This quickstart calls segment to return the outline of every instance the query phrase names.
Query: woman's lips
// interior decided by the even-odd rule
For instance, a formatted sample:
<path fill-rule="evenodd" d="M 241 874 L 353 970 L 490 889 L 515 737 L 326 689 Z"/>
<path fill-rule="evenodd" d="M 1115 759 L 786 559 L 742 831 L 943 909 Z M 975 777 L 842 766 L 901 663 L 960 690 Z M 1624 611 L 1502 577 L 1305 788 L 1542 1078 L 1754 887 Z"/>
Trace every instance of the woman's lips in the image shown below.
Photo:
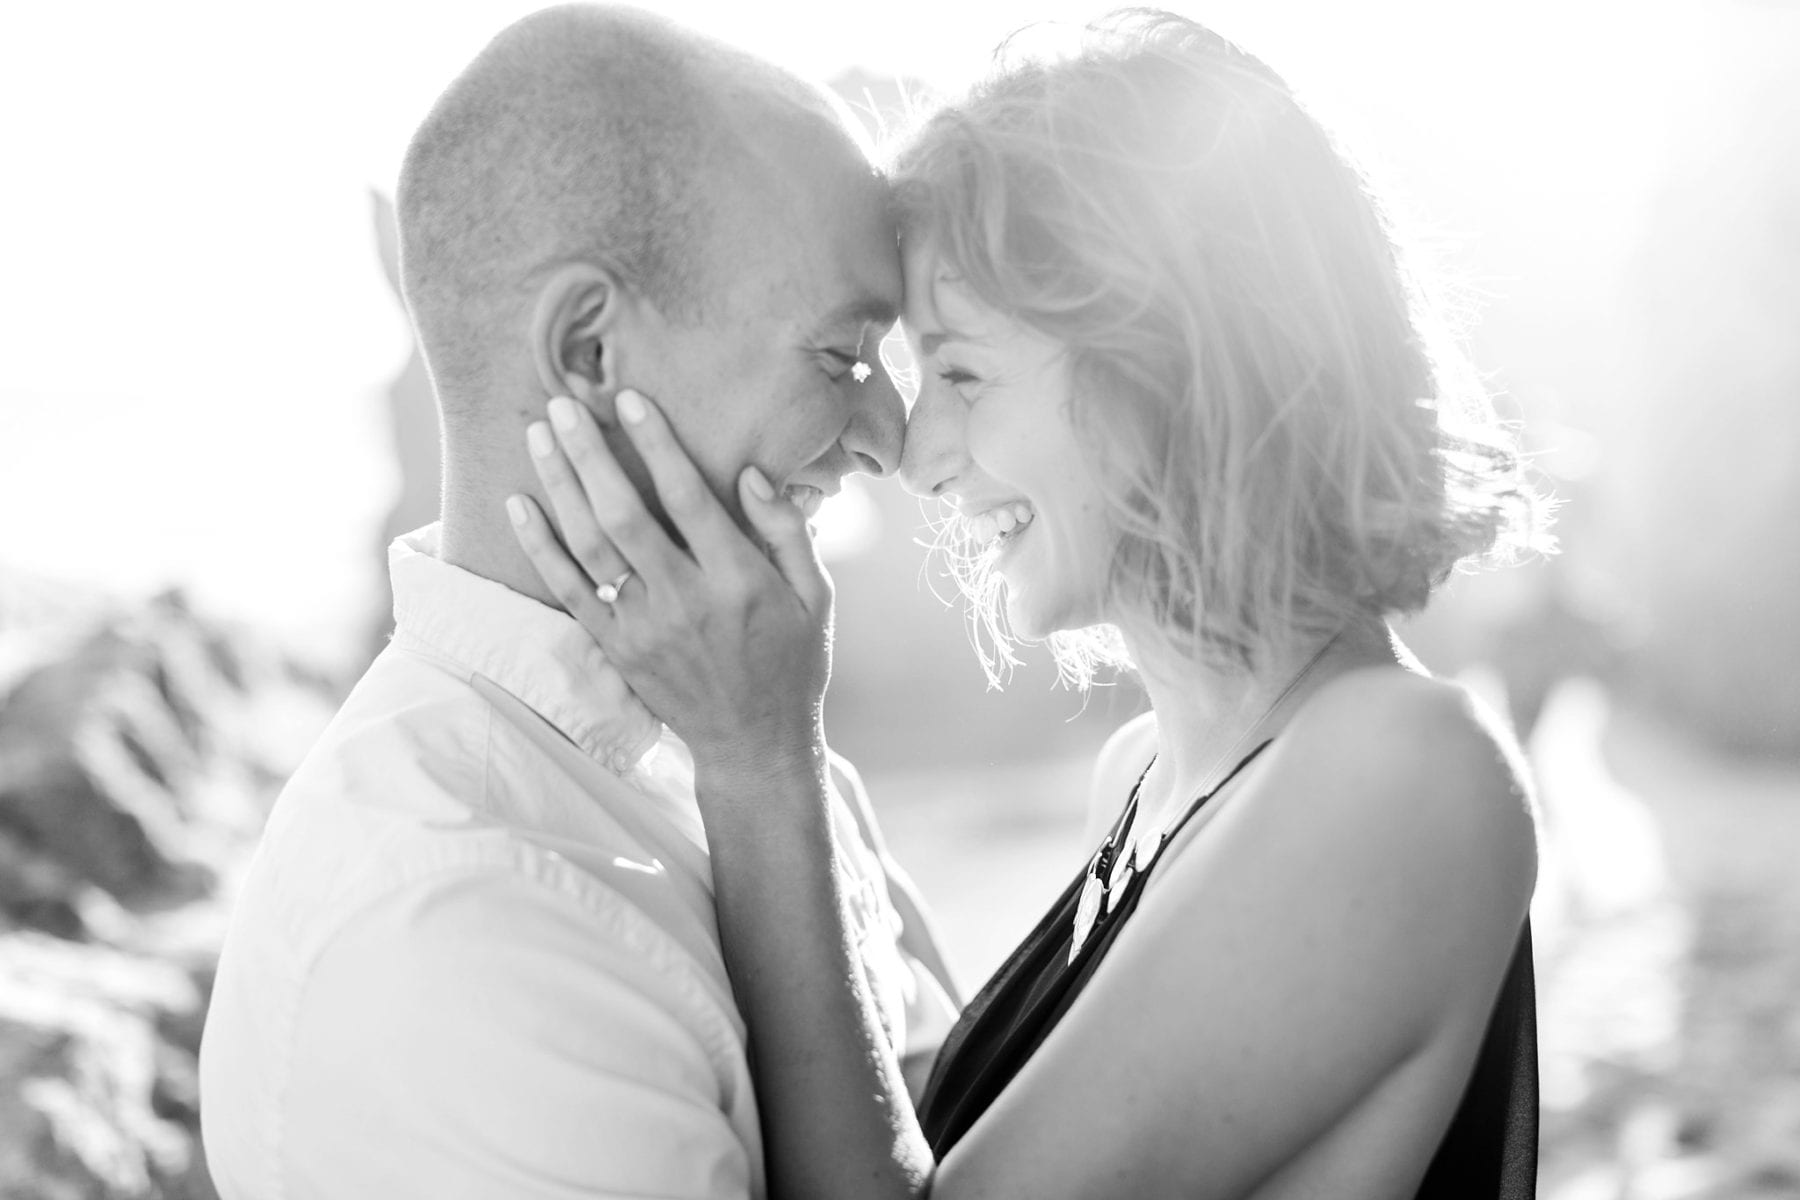
<path fill-rule="evenodd" d="M 1021 531 L 1035 519 L 1035 510 L 1025 501 L 1016 501 L 996 506 L 968 519 L 970 536 L 983 548 L 993 545 Z"/>

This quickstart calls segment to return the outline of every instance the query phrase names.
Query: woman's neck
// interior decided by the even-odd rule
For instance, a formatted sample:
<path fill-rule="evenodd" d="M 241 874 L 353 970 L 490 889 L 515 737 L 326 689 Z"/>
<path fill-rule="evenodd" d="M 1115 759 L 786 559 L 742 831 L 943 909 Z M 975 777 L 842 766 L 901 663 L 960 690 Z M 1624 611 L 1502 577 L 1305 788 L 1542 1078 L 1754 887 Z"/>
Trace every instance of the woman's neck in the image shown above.
<path fill-rule="evenodd" d="M 1180 809 L 1217 786 L 1239 761 L 1280 729 L 1309 694 L 1335 676 L 1358 667 L 1398 662 L 1395 646 L 1383 622 L 1373 621 L 1329 637 L 1312 638 L 1270 654 L 1253 671 L 1233 671 L 1192 664 L 1140 666 L 1141 680 L 1156 715 L 1158 739 L 1157 758 L 1139 793 L 1139 812 L 1145 828 L 1158 829 Z M 1139 654 L 1129 631 L 1124 637 L 1136 663 L 1151 661 Z"/>

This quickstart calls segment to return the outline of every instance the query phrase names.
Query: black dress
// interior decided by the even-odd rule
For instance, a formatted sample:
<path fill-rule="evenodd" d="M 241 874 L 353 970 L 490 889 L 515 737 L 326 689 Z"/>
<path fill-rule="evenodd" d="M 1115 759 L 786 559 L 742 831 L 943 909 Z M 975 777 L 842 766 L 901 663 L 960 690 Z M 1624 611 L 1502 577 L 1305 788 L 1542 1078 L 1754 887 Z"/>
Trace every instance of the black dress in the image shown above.
<path fill-rule="evenodd" d="M 1157 862 L 1122 882 L 1071 962 L 1074 919 L 1083 884 L 1093 869 L 1105 880 L 1115 846 L 1122 846 L 1137 809 L 1137 789 L 1097 855 L 965 1010 L 939 1055 L 919 1108 L 920 1124 L 940 1161 L 991 1104 L 1066 1013 L 1137 906 L 1144 884 Z M 1536 1193 L 1538 1098 L 1534 980 L 1529 921 L 1525 923 L 1504 979 L 1472 1074 L 1455 1114 L 1416 1195 L 1417 1200 L 1530 1200 Z M 1165 847 L 1185 822 L 1268 745 L 1267 741 L 1248 756 L 1212 791 L 1195 803 L 1162 841 Z"/>

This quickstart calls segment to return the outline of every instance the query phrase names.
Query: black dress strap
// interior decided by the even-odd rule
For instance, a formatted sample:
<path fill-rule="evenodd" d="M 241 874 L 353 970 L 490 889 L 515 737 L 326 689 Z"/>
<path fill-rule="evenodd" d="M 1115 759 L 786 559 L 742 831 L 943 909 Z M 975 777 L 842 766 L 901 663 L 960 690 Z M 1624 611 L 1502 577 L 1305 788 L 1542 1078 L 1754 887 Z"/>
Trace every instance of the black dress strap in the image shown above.
<path fill-rule="evenodd" d="M 1164 849 L 1173 842 L 1176 836 L 1200 810 L 1207 803 L 1231 782 L 1272 744 L 1272 739 L 1268 739 L 1258 745 L 1242 758 L 1224 778 L 1210 790 L 1195 800 L 1169 829 L 1165 831 L 1148 864 L 1142 868 L 1146 875 L 1160 858 Z M 1136 792 L 1133 797 L 1135 807 Z"/>

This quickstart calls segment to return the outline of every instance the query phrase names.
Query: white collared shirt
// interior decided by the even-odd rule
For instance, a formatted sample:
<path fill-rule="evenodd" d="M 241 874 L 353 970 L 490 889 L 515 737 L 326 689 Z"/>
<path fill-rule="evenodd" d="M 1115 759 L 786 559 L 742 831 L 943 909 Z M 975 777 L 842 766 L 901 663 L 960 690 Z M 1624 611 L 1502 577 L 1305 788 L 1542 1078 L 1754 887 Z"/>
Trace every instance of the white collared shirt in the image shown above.
<path fill-rule="evenodd" d="M 740 1018 L 718 946 L 708 862 L 687 749 L 640 705 L 585 632 L 566 615 L 434 557 L 435 526 L 396 541 L 391 553 L 397 631 L 280 796 L 237 900 L 209 1011 L 201 1055 L 202 1127 L 209 1165 L 224 1200 L 403 1200 L 407 1198 L 761 1197 L 764 1189 L 759 1127 Z M 836 830 L 863 959 L 896 1050 L 942 1036 L 950 1011 L 936 980 L 898 945 L 902 929 L 869 835 L 839 795 Z M 858 788 L 852 774 L 838 771 L 835 787 Z"/>

